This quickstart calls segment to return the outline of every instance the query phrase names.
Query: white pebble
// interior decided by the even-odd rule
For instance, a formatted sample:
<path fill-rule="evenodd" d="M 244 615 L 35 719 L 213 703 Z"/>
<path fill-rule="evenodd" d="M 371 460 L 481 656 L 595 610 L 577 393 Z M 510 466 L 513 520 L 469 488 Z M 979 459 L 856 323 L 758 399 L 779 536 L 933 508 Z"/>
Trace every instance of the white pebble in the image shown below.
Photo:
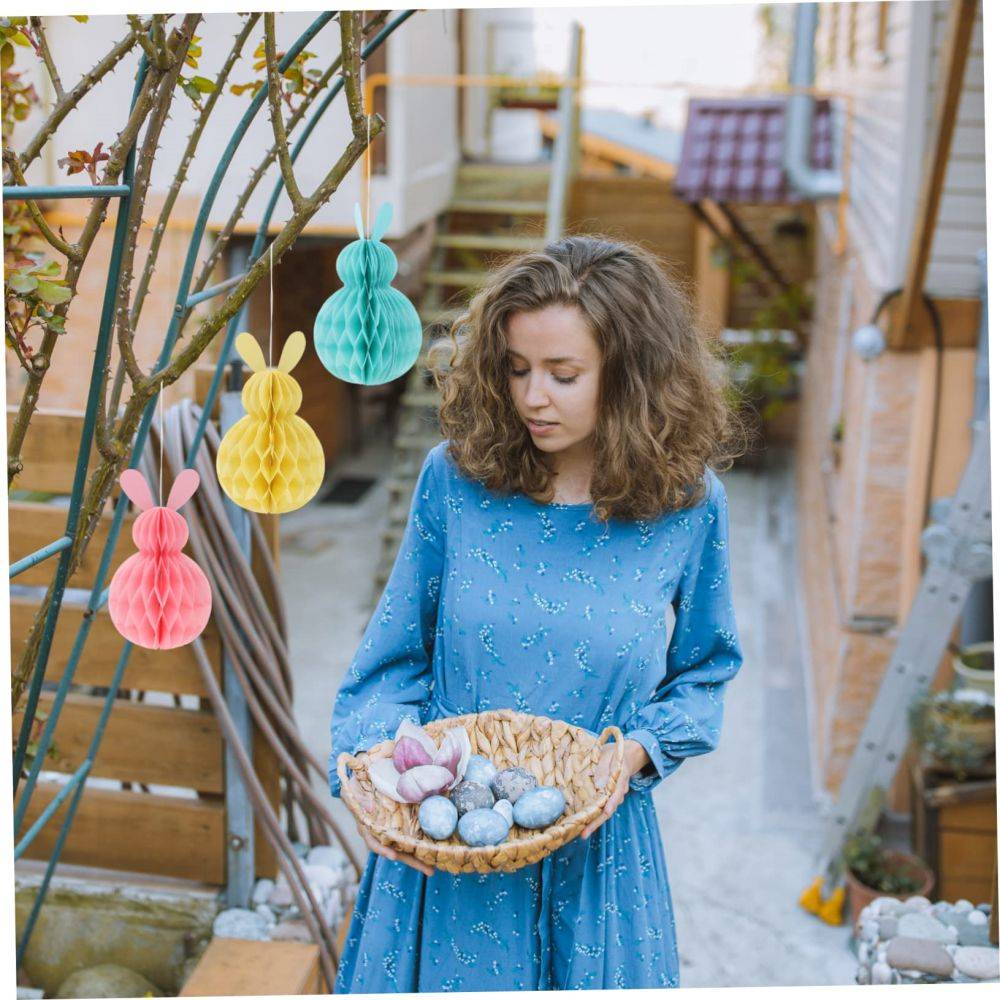
<path fill-rule="evenodd" d="M 874 964 L 871 969 L 871 981 L 872 985 L 887 985 L 891 982 L 892 976 L 890 967 L 885 963 L 880 961 Z"/>

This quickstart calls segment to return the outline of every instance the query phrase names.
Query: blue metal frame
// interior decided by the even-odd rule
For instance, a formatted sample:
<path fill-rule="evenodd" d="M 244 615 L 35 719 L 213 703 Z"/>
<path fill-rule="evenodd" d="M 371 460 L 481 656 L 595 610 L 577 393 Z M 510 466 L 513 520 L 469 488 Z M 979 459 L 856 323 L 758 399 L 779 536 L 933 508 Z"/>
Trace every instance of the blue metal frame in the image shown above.
<path fill-rule="evenodd" d="M 63 197 L 121 197 L 95 354 L 95 359 L 70 503 L 65 536 L 25 558 L 11 568 L 11 577 L 57 553 L 61 554 L 14 759 L 14 788 L 16 793 L 65 588 L 71 541 L 77 528 L 105 361 L 108 355 L 115 294 L 120 274 L 134 170 L 135 145 L 126 157 L 122 185 L 101 187 L 20 187 L 8 196 L 24 198 Z M 17 950 L 17 962 L 20 966 L 85 786 L 85 778 L 95 758 L 133 646 L 125 640 L 86 758 L 80 767 L 17 844 L 14 856 L 18 858 L 67 798 L 70 803 Z M 245 275 L 238 275 L 192 296 L 189 292 L 198 252 L 216 195 L 238 147 L 267 96 L 266 80 L 239 122 L 206 190 L 192 235 L 175 302 L 174 312 L 157 364 L 156 372 L 168 366 L 186 308 L 225 292 Z M 120 500 L 115 508 L 90 598 L 39 742 L 37 752 L 16 809 L 14 821 L 15 838 L 20 831 L 61 711 L 96 613 L 106 603 L 108 590 L 104 585 L 128 503 Z M 245 307 L 231 320 L 185 466 L 193 467 Z M 279 63 L 279 71 L 286 69 L 312 39 L 336 14 L 325 11 L 303 32 Z M 317 107 L 290 154 L 294 163 L 313 129 L 344 85 L 340 77 Z M 260 257 L 271 218 L 284 185 L 279 177 L 259 227 L 247 267 Z M 157 400 L 155 396 L 146 406 L 137 429 L 129 466 L 134 469 L 141 459 Z M 365 61 L 415 10 L 398 13 L 361 51 Z M 142 56 L 132 101 L 133 105 L 147 70 L 146 56 Z"/>

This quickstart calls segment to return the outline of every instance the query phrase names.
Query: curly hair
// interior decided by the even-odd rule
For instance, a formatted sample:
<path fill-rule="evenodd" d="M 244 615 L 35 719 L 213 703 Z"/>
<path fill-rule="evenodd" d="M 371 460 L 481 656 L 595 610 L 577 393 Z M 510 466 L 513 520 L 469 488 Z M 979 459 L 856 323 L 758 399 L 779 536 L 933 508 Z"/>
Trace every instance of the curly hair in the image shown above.
<path fill-rule="evenodd" d="M 591 494 L 596 517 L 648 520 L 703 499 L 705 465 L 722 472 L 742 450 L 736 447 L 744 429 L 726 397 L 726 366 L 708 339 L 699 332 L 684 284 L 654 255 L 638 245 L 593 235 L 573 235 L 508 261 L 490 274 L 485 284 L 451 326 L 450 335 L 435 342 L 429 351 L 430 369 L 442 396 L 439 417 L 450 455 L 463 473 L 497 493 L 521 492 L 547 503 L 554 497 L 554 479 L 541 451 L 535 447 L 510 395 L 506 327 L 513 314 L 540 310 L 552 305 L 577 306 L 594 336 L 602 358 Z"/>

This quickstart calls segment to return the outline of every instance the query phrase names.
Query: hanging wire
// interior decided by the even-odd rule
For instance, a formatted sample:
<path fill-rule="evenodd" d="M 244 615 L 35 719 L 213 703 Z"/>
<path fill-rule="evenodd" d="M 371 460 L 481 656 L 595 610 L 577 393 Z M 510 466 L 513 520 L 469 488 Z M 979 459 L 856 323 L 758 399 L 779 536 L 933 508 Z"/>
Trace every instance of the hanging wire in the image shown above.
<path fill-rule="evenodd" d="M 160 389 L 158 395 L 159 439 L 159 467 L 158 486 L 159 506 L 163 506 L 163 462 L 164 440 L 164 408 L 163 399 L 166 389 L 165 383 Z"/>
<path fill-rule="evenodd" d="M 269 341 L 268 362 L 269 366 L 273 367 L 273 328 L 274 306 L 273 275 L 273 240 L 269 247 Z"/>

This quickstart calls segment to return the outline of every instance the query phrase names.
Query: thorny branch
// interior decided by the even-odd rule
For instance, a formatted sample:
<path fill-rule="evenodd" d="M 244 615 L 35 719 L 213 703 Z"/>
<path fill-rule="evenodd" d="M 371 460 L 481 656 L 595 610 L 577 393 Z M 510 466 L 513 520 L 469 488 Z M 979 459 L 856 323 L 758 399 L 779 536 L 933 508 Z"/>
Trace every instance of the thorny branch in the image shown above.
<path fill-rule="evenodd" d="M 267 94 L 272 128 L 279 165 L 286 190 L 293 209 L 298 210 L 302 207 L 303 199 L 296 180 L 288 146 L 281 105 L 281 83 L 278 69 L 275 42 L 275 22 L 273 13 L 264 13 L 264 43 L 268 85 Z M 343 19 L 345 11 L 339 16 Z"/>
<path fill-rule="evenodd" d="M 65 96 L 62 83 L 53 59 L 41 19 L 37 16 L 31 16 L 29 20 L 31 27 L 31 33 L 36 44 L 38 52 L 45 65 L 57 99 L 61 100 Z"/>
<path fill-rule="evenodd" d="M 34 223 L 45 240 L 55 249 L 70 260 L 78 259 L 79 253 L 78 247 L 61 238 L 52 230 L 35 200 L 27 198 L 24 203 Z M 3 148 L 3 161 L 7 166 L 16 185 L 21 186 L 26 186 L 27 182 L 19 163 L 17 155 L 11 149 Z"/>

